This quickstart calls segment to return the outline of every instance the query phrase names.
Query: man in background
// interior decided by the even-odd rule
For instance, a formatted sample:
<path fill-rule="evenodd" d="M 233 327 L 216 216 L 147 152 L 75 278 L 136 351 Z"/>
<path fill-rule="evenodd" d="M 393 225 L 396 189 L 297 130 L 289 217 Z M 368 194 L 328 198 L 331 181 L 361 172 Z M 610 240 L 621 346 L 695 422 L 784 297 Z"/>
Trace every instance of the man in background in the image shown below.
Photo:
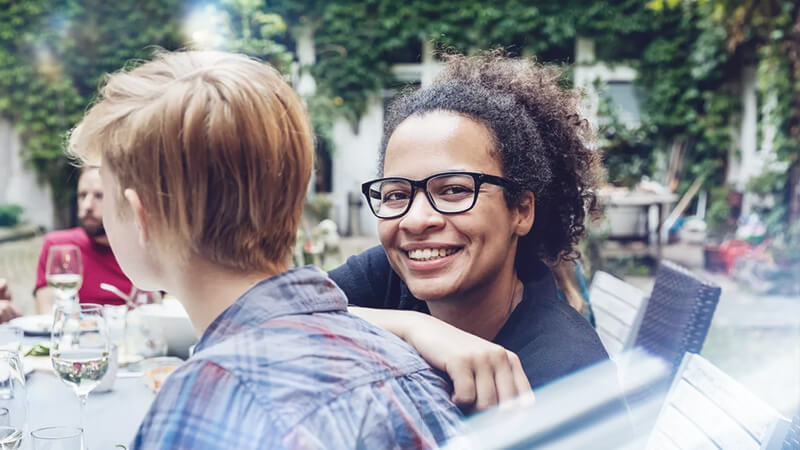
<path fill-rule="evenodd" d="M 52 309 L 53 289 L 47 286 L 46 273 L 48 250 L 52 245 L 73 244 L 80 248 L 82 257 L 83 271 L 83 280 L 78 295 L 81 302 L 87 302 L 105 304 L 125 304 L 124 300 L 114 293 L 101 289 L 100 284 L 107 283 L 116 287 L 125 294 L 132 292 L 132 284 L 124 274 L 110 248 L 103 224 L 102 212 L 103 194 L 101 178 L 97 168 L 90 167 L 82 169 L 78 182 L 78 192 L 77 199 L 79 227 L 54 231 L 45 235 L 38 263 L 34 293 L 38 313 L 47 313 Z"/>

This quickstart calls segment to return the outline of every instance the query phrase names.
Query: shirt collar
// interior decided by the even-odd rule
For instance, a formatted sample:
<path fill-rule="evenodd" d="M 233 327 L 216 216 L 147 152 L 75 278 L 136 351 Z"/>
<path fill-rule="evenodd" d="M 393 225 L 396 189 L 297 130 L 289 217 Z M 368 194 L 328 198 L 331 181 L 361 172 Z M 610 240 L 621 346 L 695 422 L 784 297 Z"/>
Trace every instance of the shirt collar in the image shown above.
<path fill-rule="evenodd" d="M 324 272 L 314 266 L 307 266 L 292 269 L 262 281 L 253 286 L 213 321 L 203 334 L 195 348 L 195 353 L 228 337 L 248 329 L 259 327 L 269 320 L 282 316 L 347 310 L 347 300 L 344 294 Z"/>

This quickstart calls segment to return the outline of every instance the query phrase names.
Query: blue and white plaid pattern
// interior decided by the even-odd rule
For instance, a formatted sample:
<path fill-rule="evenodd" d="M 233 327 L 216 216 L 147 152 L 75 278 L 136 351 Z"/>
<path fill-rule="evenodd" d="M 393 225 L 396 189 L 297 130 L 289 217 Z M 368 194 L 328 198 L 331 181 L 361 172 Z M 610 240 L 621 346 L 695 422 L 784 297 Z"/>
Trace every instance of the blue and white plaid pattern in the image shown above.
<path fill-rule="evenodd" d="M 197 345 L 194 356 L 169 376 L 156 397 L 132 444 L 133 449 L 247 449 L 432 448 L 454 434 L 461 413 L 449 400 L 447 384 L 402 340 L 346 312 L 347 301 L 343 293 L 323 272 L 311 267 L 298 268 L 261 282 L 246 293 L 212 323 Z"/>

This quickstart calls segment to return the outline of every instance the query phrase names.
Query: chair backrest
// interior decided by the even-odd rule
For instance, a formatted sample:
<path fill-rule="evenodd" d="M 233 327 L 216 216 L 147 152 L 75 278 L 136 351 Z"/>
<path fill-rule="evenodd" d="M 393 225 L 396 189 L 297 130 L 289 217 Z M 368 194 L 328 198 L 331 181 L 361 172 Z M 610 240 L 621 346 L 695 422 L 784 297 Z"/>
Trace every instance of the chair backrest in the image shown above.
<path fill-rule="evenodd" d="M 607 351 L 612 358 L 622 351 L 632 347 L 644 314 L 647 303 L 647 296 L 643 291 L 605 272 L 597 271 L 594 276 L 591 284 L 589 296 L 594 315 L 597 332 Z"/>
<path fill-rule="evenodd" d="M 699 353 L 707 334 L 721 291 L 720 287 L 697 277 L 688 270 L 674 263 L 664 260 L 660 264 L 656 274 L 656 280 L 636 337 L 635 346 L 640 346 L 649 352 L 664 359 L 677 368 L 685 352 Z"/>
<path fill-rule="evenodd" d="M 687 353 L 683 359 L 657 420 L 648 443 L 647 449 L 760 449 L 779 450 L 789 428 L 789 422 L 781 414 L 758 398 L 707 360 L 694 353 Z"/>

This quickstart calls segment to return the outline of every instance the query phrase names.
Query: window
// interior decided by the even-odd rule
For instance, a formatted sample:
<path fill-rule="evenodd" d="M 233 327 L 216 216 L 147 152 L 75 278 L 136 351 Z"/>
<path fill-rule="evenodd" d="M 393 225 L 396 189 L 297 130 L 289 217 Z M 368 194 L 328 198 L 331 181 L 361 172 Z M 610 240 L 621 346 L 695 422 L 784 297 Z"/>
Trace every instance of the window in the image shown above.
<path fill-rule="evenodd" d="M 621 121 L 627 125 L 635 125 L 639 123 L 641 118 L 641 114 L 638 95 L 632 82 L 628 81 L 608 81 L 606 84 L 606 95 L 616 107 L 618 115 Z"/>

